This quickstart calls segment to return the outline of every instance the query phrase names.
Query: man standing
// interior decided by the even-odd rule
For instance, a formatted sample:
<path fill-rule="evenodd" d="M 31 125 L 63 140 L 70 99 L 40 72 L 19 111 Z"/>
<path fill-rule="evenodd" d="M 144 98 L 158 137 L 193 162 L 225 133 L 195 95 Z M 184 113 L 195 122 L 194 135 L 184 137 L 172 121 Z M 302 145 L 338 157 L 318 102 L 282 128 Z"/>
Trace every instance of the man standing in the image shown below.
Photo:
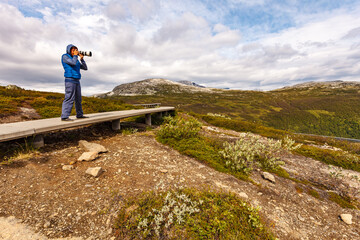
<path fill-rule="evenodd" d="M 75 101 L 76 117 L 79 118 L 87 118 L 83 113 L 81 102 L 82 102 L 81 91 L 80 79 L 81 79 L 80 69 L 87 70 L 87 66 L 82 54 L 79 54 L 77 47 L 71 44 L 69 44 L 66 49 L 66 54 L 63 54 L 61 59 L 64 70 L 65 84 L 65 97 L 62 105 L 62 109 L 61 120 L 64 121 L 72 121 L 74 120 L 69 118 L 72 110 L 73 104 Z M 80 55 L 80 61 L 77 59 Z"/>

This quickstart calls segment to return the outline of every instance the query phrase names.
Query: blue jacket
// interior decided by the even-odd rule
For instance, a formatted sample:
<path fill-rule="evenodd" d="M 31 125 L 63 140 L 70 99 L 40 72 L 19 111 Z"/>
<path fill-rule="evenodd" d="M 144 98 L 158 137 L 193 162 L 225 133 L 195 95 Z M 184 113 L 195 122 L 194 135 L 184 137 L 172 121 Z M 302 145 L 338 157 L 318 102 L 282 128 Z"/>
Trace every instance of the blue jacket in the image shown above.
<path fill-rule="evenodd" d="M 64 73 L 65 81 L 67 82 L 71 82 L 78 83 L 81 78 L 80 69 L 87 70 L 87 66 L 84 60 L 81 60 L 81 64 L 78 60 L 78 56 L 77 55 L 71 56 L 70 52 L 71 48 L 71 47 L 75 47 L 74 45 L 70 44 L 69 44 L 66 49 L 66 54 L 63 54 L 62 57 L 61 61 L 64 69 Z"/>

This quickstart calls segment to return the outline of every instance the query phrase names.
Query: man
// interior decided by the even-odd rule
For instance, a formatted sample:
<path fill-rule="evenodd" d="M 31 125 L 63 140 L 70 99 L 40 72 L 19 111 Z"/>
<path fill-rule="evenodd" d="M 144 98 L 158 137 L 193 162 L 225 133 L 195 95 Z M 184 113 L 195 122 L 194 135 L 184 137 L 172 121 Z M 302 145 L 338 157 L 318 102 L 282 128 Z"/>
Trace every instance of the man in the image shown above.
<path fill-rule="evenodd" d="M 69 44 L 66 49 L 66 54 L 63 54 L 61 59 L 64 70 L 65 84 L 65 97 L 62 105 L 62 109 L 61 120 L 64 121 L 72 121 L 74 120 L 69 118 L 72 110 L 73 104 L 75 101 L 76 117 L 79 118 L 87 118 L 83 113 L 81 102 L 82 102 L 81 91 L 80 79 L 81 79 L 80 69 L 87 70 L 87 66 L 82 54 L 79 54 L 77 47 L 71 44 Z M 80 61 L 77 59 L 80 55 Z"/>

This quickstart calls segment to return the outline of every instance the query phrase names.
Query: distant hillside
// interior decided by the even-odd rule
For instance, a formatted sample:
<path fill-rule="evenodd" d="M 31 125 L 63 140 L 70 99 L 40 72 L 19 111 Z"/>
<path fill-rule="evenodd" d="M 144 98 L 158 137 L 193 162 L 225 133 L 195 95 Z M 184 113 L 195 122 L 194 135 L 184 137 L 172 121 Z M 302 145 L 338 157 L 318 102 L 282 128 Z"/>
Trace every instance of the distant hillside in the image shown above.
<path fill-rule="evenodd" d="M 292 86 L 288 86 L 275 90 L 276 91 L 286 90 L 297 89 L 305 89 L 309 90 L 318 89 L 338 89 L 343 88 L 341 89 L 347 88 L 345 89 L 356 88 L 360 88 L 360 83 L 358 82 L 350 81 L 334 80 L 336 81 L 318 82 L 309 82 L 297 84 Z"/>
<path fill-rule="evenodd" d="M 107 94 L 107 98 L 119 99 L 128 103 L 147 103 L 160 102 L 164 105 L 170 105 L 182 110 L 199 114 L 218 114 L 235 119 L 252 122 L 262 125 L 295 132 L 354 138 L 360 139 L 360 84 L 356 82 L 345 82 L 341 81 L 325 82 L 314 82 L 301 84 L 266 92 L 260 91 L 223 90 L 217 89 L 200 88 L 189 86 L 185 86 L 166 80 L 147 80 L 136 83 L 141 83 L 141 87 L 138 87 L 137 95 L 130 96 L 125 94 L 123 84 L 114 89 L 113 94 Z M 115 94 L 117 89 L 123 90 L 122 95 Z M 146 95 L 140 95 L 141 91 L 147 93 Z M 153 82 L 157 83 L 154 88 Z M 147 84 L 150 85 L 147 89 Z"/>
<path fill-rule="evenodd" d="M 114 88 L 111 92 L 97 95 L 97 97 L 122 96 L 148 95 L 152 95 L 174 93 L 181 93 L 185 92 L 189 93 L 204 92 L 210 92 L 215 91 L 215 89 L 205 88 L 195 83 L 191 82 L 175 82 L 170 80 L 164 79 L 145 79 L 145 80 L 129 83 L 119 85 Z"/>

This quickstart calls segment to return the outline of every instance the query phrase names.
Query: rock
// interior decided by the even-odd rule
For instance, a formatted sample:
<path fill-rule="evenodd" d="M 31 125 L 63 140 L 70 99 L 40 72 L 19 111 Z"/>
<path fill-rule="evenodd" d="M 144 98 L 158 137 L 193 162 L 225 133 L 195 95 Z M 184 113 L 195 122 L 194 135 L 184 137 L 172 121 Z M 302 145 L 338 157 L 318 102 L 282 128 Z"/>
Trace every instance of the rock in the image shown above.
<path fill-rule="evenodd" d="M 98 156 L 98 152 L 94 151 L 95 152 L 84 152 L 78 159 L 78 161 L 90 161 L 95 160 Z"/>
<path fill-rule="evenodd" d="M 226 189 L 230 188 L 228 186 L 220 182 L 216 181 L 214 182 L 216 186 L 220 188 Z"/>
<path fill-rule="evenodd" d="M 271 174 L 267 172 L 263 172 L 262 175 L 263 178 L 271 182 L 275 183 L 275 177 Z"/>
<path fill-rule="evenodd" d="M 95 177 L 101 176 L 100 175 L 103 171 L 104 170 L 100 167 L 96 167 L 92 168 L 88 168 L 86 171 L 86 175 L 87 174 L 91 175 Z"/>
<path fill-rule="evenodd" d="M 159 171 L 162 173 L 167 173 L 169 171 L 167 170 L 163 169 Z"/>
<path fill-rule="evenodd" d="M 90 143 L 84 140 L 80 140 L 79 142 L 79 146 L 89 152 L 95 152 L 100 153 L 109 151 L 105 148 L 105 147 L 99 144 L 95 143 Z"/>
<path fill-rule="evenodd" d="M 62 166 L 62 169 L 65 171 L 69 171 L 74 169 L 74 166 L 72 165 L 66 165 Z"/>
<path fill-rule="evenodd" d="M 21 90 L 24 89 L 15 85 L 8 85 L 7 84 L 6 89 L 11 90 Z"/>
<path fill-rule="evenodd" d="M 346 224 L 351 225 L 352 223 L 352 215 L 350 214 L 341 214 L 340 216 L 341 220 L 345 222 Z"/>
<path fill-rule="evenodd" d="M 246 193 L 242 192 L 240 194 L 239 192 L 239 197 L 246 199 L 248 199 L 248 195 Z"/>
<path fill-rule="evenodd" d="M 48 222 L 45 222 L 44 227 L 45 228 L 49 228 L 51 225 L 50 221 L 46 221 Z"/>

